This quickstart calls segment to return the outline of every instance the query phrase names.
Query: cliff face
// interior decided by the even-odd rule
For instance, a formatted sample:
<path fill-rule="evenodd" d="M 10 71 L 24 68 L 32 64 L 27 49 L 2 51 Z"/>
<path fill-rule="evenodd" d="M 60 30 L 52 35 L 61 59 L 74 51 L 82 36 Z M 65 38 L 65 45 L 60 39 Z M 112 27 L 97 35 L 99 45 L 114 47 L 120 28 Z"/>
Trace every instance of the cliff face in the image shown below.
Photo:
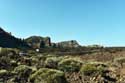
<path fill-rule="evenodd" d="M 5 31 L 1 28 L 0 29 L 0 47 L 4 47 L 13 48 L 20 48 L 25 47 L 23 48 L 29 47 L 26 42 L 25 42 L 22 40 L 15 37 L 11 35 L 12 34 Z"/>
<path fill-rule="evenodd" d="M 39 48 L 50 47 L 51 45 L 51 41 L 50 37 L 46 37 L 36 36 L 32 36 L 24 40 L 32 47 L 35 48 Z"/>
<path fill-rule="evenodd" d="M 54 47 L 59 48 L 57 47 L 68 48 L 76 47 L 80 46 L 76 40 L 66 41 L 61 42 L 57 43 L 53 43 L 51 42 L 51 38 L 49 37 L 33 36 L 30 37 L 24 40 L 32 47 L 35 48 L 41 48 L 50 47 Z"/>
<path fill-rule="evenodd" d="M 57 47 L 65 47 L 63 48 L 67 47 L 70 48 L 75 47 L 79 47 L 80 46 L 76 40 L 71 40 L 69 41 L 65 41 L 57 43 L 56 44 Z"/>

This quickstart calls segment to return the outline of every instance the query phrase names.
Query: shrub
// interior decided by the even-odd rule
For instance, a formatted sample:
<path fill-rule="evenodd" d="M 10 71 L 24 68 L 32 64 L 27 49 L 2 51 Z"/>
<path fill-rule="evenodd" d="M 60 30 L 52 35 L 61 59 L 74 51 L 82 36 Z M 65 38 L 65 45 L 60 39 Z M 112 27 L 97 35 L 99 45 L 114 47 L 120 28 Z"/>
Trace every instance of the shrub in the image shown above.
<path fill-rule="evenodd" d="M 61 59 L 61 57 L 50 57 L 46 59 L 45 63 L 45 67 L 50 68 L 54 68 L 55 70 L 58 66 L 58 63 Z"/>
<path fill-rule="evenodd" d="M 11 59 L 10 64 L 12 68 L 13 69 L 18 66 L 17 61 L 13 60 L 12 61 Z"/>
<path fill-rule="evenodd" d="M 18 50 L 17 49 L 7 48 L 0 48 L 0 56 L 4 56 L 11 55 L 15 56 Z"/>
<path fill-rule="evenodd" d="M 8 51 L 7 48 L 0 48 L 0 56 L 7 56 Z"/>
<path fill-rule="evenodd" d="M 4 77 L 2 76 L 8 73 L 8 72 L 9 71 L 3 69 L 1 70 L 0 71 L 0 77 Z"/>
<path fill-rule="evenodd" d="M 105 70 L 105 66 L 99 65 L 98 66 L 95 62 L 95 64 L 93 63 L 94 64 L 90 63 L 86 63 L 88 64 L 83 65 L 80 70 L 80 72 L 87 76 L 96 75 L 101 74 L 102 75 L 103 74 Z"/>
<path fill-rule="evenodd" d="M 27 69 L 30 69 L 29 66 L 23 65 L 21 65 L 17 67 L 14 69 L 14 72 L 18 73 L 23 71 Z"/>
<path fill-rule="evenodd" d="M 89 64 L 91 64 L 97 67 L 101 66 L 102 67 L 107 67 L 107 63 L 99 62 L 95 62 L 97 61 L 93 62 L 89 62 Z"/>
<path fill-rule="evenodd" d="M 34 66 L 36 66 L 38 69 L 45 66 L 45 64 L 46 56 L 37 56 L 39 55 L 30 57 L 31 61 L 32 61 L 31 65 Z"/>
<path fill-rule="evenodd" d="M 80 70 L 80 65 L 81 67 L 82 63 L 81 61 L 69 58 L 70 59 L 65 59 L 59 62 L 58 65 L 58 69 L 63 71 L 66 72 L 76 72 Z"/>
<path fill-rule="evenodd" d="M 28 82 L 28 78 L 32 72 L 36 70 L 36 69 L 25 65 L 21 65 L 17 67 L 16 67 L 13 72 L 17 74 L 16 75 L 14 79 L 15 82 L 19 82 L 24 83 Z"/>
<path fill-rule="evenodd" d="M 40 62 L 38 57 L 34 56 L 32 56 L 31 58 L 30 56 L 31 62 L 32 67 L 33 66 L 37 66 L 38 62 Z"/>
<path fill-rule="evenodd" d="M 45 68 L 42 68 L 40 69 L 30 76 L 30 79 L 31 83 L 66 83 L 65 79 L 64 78 L 64 73 L 63 72 L 58 70 Z"/>
<path fill-rule="evenodd" d="M 125 57 L 122 57 L 114 59 L 114 63 L 115 62 L 121 65 L 121 67 L 123 67 L 123 63 L 125 63 Z"/>
<path fill-rule="evenodd" d="M 5 56 L 1 56 L 3 57 L 0 57 L 0 69 L 4 69 L 9 70 L 12 68 L 10 62 L 11 61 L 10 57 Z"/>
<path fill-rule="evenodd" d="M 25 65 L 31 66 L 32 64 L 32 59 L 27 57 L 23 57 L 22 60 L 22 62 L 21 63 Z"/>
<path fill-rule="evenodd" d="M 5 82 L 13 76 L 13 72 L 12 74 L 11 72 L 4 69 L 1 69 L 0 72 L 0 83 L 7 83 Z"/>

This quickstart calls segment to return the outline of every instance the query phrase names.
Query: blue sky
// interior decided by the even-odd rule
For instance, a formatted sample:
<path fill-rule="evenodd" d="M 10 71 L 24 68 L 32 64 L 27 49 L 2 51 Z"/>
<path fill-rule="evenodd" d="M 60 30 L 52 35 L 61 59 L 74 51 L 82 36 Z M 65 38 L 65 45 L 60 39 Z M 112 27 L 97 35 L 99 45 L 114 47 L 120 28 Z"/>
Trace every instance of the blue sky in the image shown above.
<path fill-rule="evenodd" d="M 0 0 L 0 26 L 4 28 L 6 30 L 10 32 L 17 37 L 24 38 L 25 38 L 32 35 L 49 36 L 51 37 L 53 42 L 57 42 L 67 40 L 72 40 L 70 39 L 77 40 L 80 44 L 84 45 L 97 44 L 108 46 L 125 46 L 125 36 L 124 38 L 125 32 L 125 0 Z"/>

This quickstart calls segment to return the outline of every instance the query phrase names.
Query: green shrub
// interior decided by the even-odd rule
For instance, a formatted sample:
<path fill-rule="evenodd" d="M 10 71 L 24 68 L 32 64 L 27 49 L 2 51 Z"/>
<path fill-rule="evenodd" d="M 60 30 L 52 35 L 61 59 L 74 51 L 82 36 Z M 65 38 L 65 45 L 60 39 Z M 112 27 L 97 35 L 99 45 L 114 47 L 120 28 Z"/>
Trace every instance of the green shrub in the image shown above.
<path fill-rule="evenodd" d="M 17 61 L 13 60 L 12 61 L 11 59 L 10 64 L 13 69 L 18 66 Z"/>
<path fill-rule="evenodd" d="M 40 69 L 30 76 L 30 79 L 31 83 L 66 83 L 64 77 L 64 73 L 63 72 L 58 70 L 45 68 L 42 68 Z"/>
<path fill-rule="evenodd" d="M 25 65 L 21 65 L 17 67 L 14 69 L 15 70 L 13 71 L 18 73 L 23 71 L 27 69 L 30 69 L 30 67 Z"/>
<path fill-rule="evenodd" d="M 16 74 L 16 75 L 14 79 L 15 82 L 19 82 L 24 83 L 28 82 L 28 79 L 31 73 L 35 71 L 36 71 L 36 69 L 25 65 L 21 65 L 17 67 L 16 67 L 13 72 Z"/>
<path fill-rule="evenodd" d="M 58 62 L 62 59 L 59 57 L 50 57 L 46 59 L 45 63 L 45 67 L 50 68 L 54 68 L 55 70 L 58 66 Z"/>
<path fill-rule="evenodd" d="M 0 69 L 3 69 L 10 70 L 12 67 L 10 63 L 11 59 L 9 58 L 11 57 L 4 56 L 0 57 Z"/>
<path fill-rule="evenodd" d="M 123 67 L 123 63 L 125 63 L 125 57 L 122 57 L 114 59 L 114 63 L 115 62 L 121 65 L 121 67 Z"/>
<path fill-rule="evenodd" d="M 31 65 L 34 66 L 36 66 L 39 70 L 39 68 L 43 68 L 45 65 L 46 56 L 34 56 L 30 57 L 30 58 L 32 62 Z"/>
<path fill-rule="evenodd" d="M 98 65 L 95 63 L 96 64 L 92 63 L 94 64 L 88 63 L 84 65 L 83 65 L 80 70 L 80 72 L 87 76 L 96 75 L 101 74 L 102 75 L 104 73 L 105 69 L 105 67 L 101 65 Z"/>
<path fill-rule="evenodd" d="M 2 56 L 13 55 L 13 56 L 17 54 L 16 53 L 19 51 L 17 49 L 7 48 L 0 48 L 0 56 Z"/>
<path fill-rule="evenodd" d="M 79 71 L 82 64 L 82 62 L 81 61 L 69 58 L 70 59 L 65 59 L 59 62 L 58 65 L 58 69 L 63 71 L 66 72 L 75 72 Z"/>
<path fill-rule="evenodd" d="M 0 72 L 0 83 L 7 83 L 5 82 L 13 76 L 13 72 L 12 74 L 11 72 L 4 69 L 1 69 Z"/>
<path fill-rule="evenodd" d="M 10 58 L 11 57 L 5 56 L 1 56 L 0 59 L 0 69 L 5 69 L 10 71 L 13 70 L 17 65 L 18 67 L 17 61 Z"/>
<path fill-rule="evenodd" d="M 37 70 L 35 67 L 32 67 L 24 65 L 20 65 L 16 67 L 13 72 L 17 73 L 18 74 L 22 72 L 28 71 L 32 71 L 33 72 Z"/>
<path fill-rule="evenodd" d="M 8 73 L 8 72 L 9 71 L 3 69 L 1 70 L 0 71 L 0 77 L 4 77 L 2 76 Z"/>
<path fill-rule="evenodd" d="M 95 62 L 97 61 L 93 62 L 89 62 L 89 64 L 91 64 L 97 67 L 101 66 L 102 67 L 107 67 L 107 63 L 99 62 Z"/>
<path fill-rule="evenodd" d="M 7 48 L 0 48 L 0 56 L 7 56 L 8 51 Z"/>

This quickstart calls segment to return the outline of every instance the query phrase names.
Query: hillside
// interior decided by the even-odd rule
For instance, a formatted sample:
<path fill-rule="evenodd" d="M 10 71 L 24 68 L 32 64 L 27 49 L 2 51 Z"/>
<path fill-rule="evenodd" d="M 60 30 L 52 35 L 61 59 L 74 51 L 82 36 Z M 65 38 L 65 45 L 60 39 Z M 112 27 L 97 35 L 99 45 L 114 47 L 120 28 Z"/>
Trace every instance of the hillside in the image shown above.
<path fill-rule="evenodd" d="M 20 39 L 15 37 L 12 35 L 10 35 L 12 34 L 5 31 L 1 28 L 0 29 L 0 47 L 4 47 L 13 48 L 28 48 L 29 47 L 27 43 L 24 41 Z"/>

